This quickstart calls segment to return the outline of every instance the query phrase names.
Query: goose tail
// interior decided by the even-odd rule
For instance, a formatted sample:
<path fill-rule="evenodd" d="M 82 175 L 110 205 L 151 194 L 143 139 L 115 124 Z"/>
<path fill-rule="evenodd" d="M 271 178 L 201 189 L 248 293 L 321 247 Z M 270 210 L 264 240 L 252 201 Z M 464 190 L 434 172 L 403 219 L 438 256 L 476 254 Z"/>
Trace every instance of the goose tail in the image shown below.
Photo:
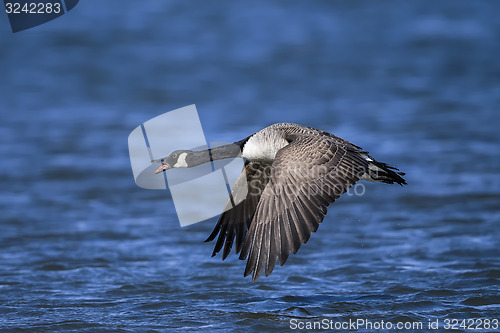
<path fill-rule="evenodd" d="M 396 183 L 402 186 L 407 184 L 406 180 L 402 177 L 406 174 L 400 171 L 395 167 L 390 166 L 385 163 L 373 160 L 369 162 L 368 167 L 365 174 L 363 178 L 370 181 L 381 182 L 385 183 L 392 184 Z"/>

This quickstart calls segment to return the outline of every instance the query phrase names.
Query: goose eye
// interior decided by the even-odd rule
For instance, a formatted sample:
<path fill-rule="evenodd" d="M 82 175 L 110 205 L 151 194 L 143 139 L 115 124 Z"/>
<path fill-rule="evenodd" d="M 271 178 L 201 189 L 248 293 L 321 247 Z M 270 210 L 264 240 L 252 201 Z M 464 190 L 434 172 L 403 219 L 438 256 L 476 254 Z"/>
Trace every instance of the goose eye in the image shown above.
<path fill-rule="evenodd" d="M 177 153 L 175 153 L 173 154 L 172 155 L 173 158 L 177 158 Z"/>

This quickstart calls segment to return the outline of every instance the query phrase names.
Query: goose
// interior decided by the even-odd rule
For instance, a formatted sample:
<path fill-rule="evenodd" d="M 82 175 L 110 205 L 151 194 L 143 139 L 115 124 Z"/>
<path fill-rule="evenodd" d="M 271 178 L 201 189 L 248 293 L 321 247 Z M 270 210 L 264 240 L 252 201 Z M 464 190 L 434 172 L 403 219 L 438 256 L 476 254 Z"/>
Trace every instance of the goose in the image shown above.
<path fill-rule="evenodd" d="M 265 272 L 265 276 L 269 276 L 273 270 L 277 261 L 282 267 L 291 253 L 295 254 L 301 245 L 309 240 L 311 233 L 316 231 L 327 213 L 327 207 L 344 193 L 359 180 L 404 185 L 408 184 L 401 176 L 406 175 L 396 168 L 376 160 L 360 147 L 330 133 L 320 130 L 292 123 L 278 123 L 269 126 L 239 141 L 202 151 L 176 150 L 166 157 L 151 162 L 162 164 L 154 173 L 160 173 L 172 168 L 189 168 L 215 160 L 242 157 L 245 161 L 243 170 L 236 183 L 248 187 L 244 197 L 235 202 L 238 186 L 234 185 L 230 198 L 213 231 L 205 241 L 211 241 L 218 237 L 211 257 L 222 251 L 222 261 L 226 258 L 235 243 L 235 252 L 241 260 L 247 260 L 244 276 L 252 275 L 253 283 Z"/>

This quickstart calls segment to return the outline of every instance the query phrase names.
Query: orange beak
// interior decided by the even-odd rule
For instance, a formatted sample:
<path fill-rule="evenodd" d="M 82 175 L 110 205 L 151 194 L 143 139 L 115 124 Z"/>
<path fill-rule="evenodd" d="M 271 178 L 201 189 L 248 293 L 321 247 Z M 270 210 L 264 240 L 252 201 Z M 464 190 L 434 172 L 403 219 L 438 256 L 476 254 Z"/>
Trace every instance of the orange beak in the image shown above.
<path fill-rule="evenodd" d="M 158 174 L 165 171 L 171 167 L 167 164 L 162 164 L 157 170 L 156 168 L 155 174 Z"/>

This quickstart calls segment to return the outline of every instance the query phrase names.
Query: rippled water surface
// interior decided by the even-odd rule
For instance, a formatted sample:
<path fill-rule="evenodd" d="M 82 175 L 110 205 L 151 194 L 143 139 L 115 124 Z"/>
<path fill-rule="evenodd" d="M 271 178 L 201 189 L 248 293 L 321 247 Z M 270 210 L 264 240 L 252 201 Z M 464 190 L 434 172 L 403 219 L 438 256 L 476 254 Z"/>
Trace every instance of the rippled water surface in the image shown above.
<path fill-rule="evenodd" d="M 250 332 L 288 331 L 292 320 L 345 322 L 358 319 L 398 323 L 439 321 L 441 332 L 446 319 L 500 318 L 500 115 L 500 4 L 495 1 L 369 1 L 211 2 L 117 1 L 83 1 L 68 14 L 37 29 L 11 34 L 5 15 L 0 18 L 0 113 L 0 166 L 0 327 L 2 332 L 125 332 L 220 331 L 243 330 Z M 213 220 L 180 229 L 169 191 L 142 190 L 134 185 L 127 149 L 127 135 L 139 124 L 166 111 L 196 103 L 208 141 L 236 141 L 274 122 L 295 122 L 332 132 L 365 148 L 378 159 L 394 165 L 407 173 L 408 186 L 365 183 L 364 195 L 343 196 L 331 208 L 316 234 L 268 278 L 262 277 L 255 283 L 243 277 L 244 263 L 232 255 L 222 263 L 220 256 L 210 259 L 213 243 L 203 243 L 215 224 Z"/>

